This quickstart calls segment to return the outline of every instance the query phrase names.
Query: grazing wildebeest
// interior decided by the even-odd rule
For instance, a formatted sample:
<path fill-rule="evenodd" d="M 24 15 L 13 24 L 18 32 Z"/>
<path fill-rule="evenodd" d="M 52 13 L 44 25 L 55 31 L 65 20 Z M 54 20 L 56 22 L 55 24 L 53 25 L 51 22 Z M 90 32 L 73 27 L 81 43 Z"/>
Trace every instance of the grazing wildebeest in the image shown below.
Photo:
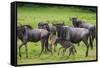
<path fill-rule="evenodd" d="M 75 28 L 76 27 L 85 28 L 89 30 L 90 32 L 90 41 L 91 49 L 93 49 L 93 42 L 95 37 L 96 39 L 96 25 L 93 25 L 81 20 L 76 17 L 72 17 L 71 20 Z"/>
<path fill-rule="evenodd" d="M 44 48 L 48 50 L 46 51 L 50 51 L 48 47 L 48 38 L 50 33 L 46 30 L 44 29 L 33 29 L 31 26 L 27 25 L 20 25 L 22 26 L 17 26 L 17 34 L 18 38 L 22 41 L 22 43 L 19 47 L 19 55 L 21 59 L 21 55 L 20 51 L 21 47 L 25 45 L 26 54 L 26 58 L 28 58 L 28 53 L 27 46 L 27 42 L 36 42 L 41 41 L 41 48 L 42 48 L 40 53 L 39 56 L 41 55 L 44 49 Z"/>
<path fill-rule="evenodd" d="M 62 26 L 58 24 L 59 25 L 55 25 L 58 33 L 59 35 L 59 39 L 60 37 L 62 41 L 65 40 L 69 41 L 73 43 L 80 43 L 78 42 L 83 41 L 86 46 L 87 50 L 86 48 L 86 56 L 85 54 L 86 58 L 88 55 L 89 43 L 88 42 L 89 34 L 89 30 L 84 28 L 77 28 L 65 26 Z"/>
<path fill-rule="evenodd" d="M 58 37 L 56 42 L 61 44 L 62 47 L 59 48 L 58 55 L 59 55 L 61 49 L 63 49 L 63 51 L 62 55 L 64 56 L 64 54 L 68 48 L 69 50 L 69 56 L 72 54 L 73 55 L 77 52 L 73 43 L 69 41 L 64 40 L 62 41 L 63 40 L 59 38 Z"/>
<path fill-rule="evenodd" d="M 38 28 L 40 28 L 48 30 L 50 32 L 49 39 L 49 46 L 52 52 L 53 47 L 54 49 L 54 53 L 56 51 L 55 47 L 57 46 L 56 41 L 57 36 L 56 35 L 56 27 L 52 26 L 54 25 L 50 25 L 47 23 L 41 22 L 38 24 Z"/>

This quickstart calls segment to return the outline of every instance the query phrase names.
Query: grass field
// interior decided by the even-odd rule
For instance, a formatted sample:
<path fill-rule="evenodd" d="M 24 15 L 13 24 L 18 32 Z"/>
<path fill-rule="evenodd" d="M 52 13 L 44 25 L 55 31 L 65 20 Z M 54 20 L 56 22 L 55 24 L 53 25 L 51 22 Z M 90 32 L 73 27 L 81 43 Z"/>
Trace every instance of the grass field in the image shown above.
<path fill-rule="evenodd" d="M 18 23 L 23 24 L 23 25 L 26 24 L 30 25 L 34 28 L 37 28 L 37 26 L 40 21 L 45 21 L 43 22 L 50 21 L 51 24 L 54 21 L 64 21 L 66 25 L 72 26 L 72 24 L 70 20 L 68 19 L 73 16 L 77 16 L 81 19 L 86 21 L 92 24 L 96 24 L 96 13 L 94 12 L 89 11 L 80 9 L 76 7 L 77 8 L 73 7 L 61 7 L 63 8 L 55 7 L 37 7 L 39 8 L 33 7 L 28 7 L 22 6 L 24 7 L 18 7 L 17 10 L 17 19 Z M 29 64 L 44 63 L 60 62 L 66 62 L 77 61 L 81 61 L 96 60 L 96 41 L 94 41 L 94 48 L 93 50 L 89 49 L 89 56 L 87 57 L 85 57 L 85 54 L 86 48 L 85 46 L 82 41 L 80 46 L 77 46 L 76 44 L 77 54 L 74 56 L 68 56 L 68 54 L 67 52 L 65 56 L 62 56 L 61 53 L 58 57 L 57 53 L 59 52 L 56 52 L 53 54 L 53 57 L 49 52 L 48 54 L 44 54 L 44 52 L 39 58 L 38 56 L 40 52 L 41 48 L 40 42 L 35 43 L 31 42 L 30 42 L 26 45 L 28 45 L 28 55 L 29 57 L 26 62 L 25 53 L 25 47 L 22 47 L 21 52 L 22 56 L 21 60 L 20 58 L 18 54 L 19 54 L 18 48 L 21 43 L 19 39 L 17 42 L 18 46 L 17 44 L 17 61 L 19 65 L 22 64 Z M 58 43 L 57 50 L 58 51 L 58 49 L 60 46 Z"/>

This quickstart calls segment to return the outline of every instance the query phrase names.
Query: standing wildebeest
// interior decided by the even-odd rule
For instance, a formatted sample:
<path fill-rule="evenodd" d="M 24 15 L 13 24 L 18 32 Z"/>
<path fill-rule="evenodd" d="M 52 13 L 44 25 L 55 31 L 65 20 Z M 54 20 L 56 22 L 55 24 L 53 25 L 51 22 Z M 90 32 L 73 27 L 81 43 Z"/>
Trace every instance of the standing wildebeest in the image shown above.
<path fill-rule="evenodd" d="M 40 28 L 48 30 L 50 32 L 49 39 L 49 46 L 52 52 L 52 48 L 54 47 L 54 53 L 56 51 L 55 48 L 57 46 L 56 41 L 57 38 L 56 33 L 56 27 L 52 25 L 48 25 L 47 23 L 41 22 L 38 24 L 38 28 Z"/>
<path fill-rule="evenodd" d="M 89 34 L 89 30 L 84 28 L 77 28 L 65 26 L 62 26 L 58 24 L 57 25 L 55 24 L 57 31 L 59 35 L 59 37 L 60 39 L 69 41 L 73 43 L 80 43 L 78 42 L 83 41 L 86 46 L 87 50 L 86 48 L 86 55 L 85 55 L 87 58 L 88 54 L 89 45 L 88 42 Z"/>
<path fill-rule="evenodd" d="M 61 49 L 63 49 L 63 51 L 62 55 L 64 55 L 64 54 L 68 48 L 69 50 L 69 57 L 72 53 L 73 55 L 77 52 L 76 51 L 74 44 L 72 42 L 60 39 L 61 38 L 57 38 L 57 43 L 60 43 L 62 47 L 59 48 L 58 55 L 59 55 Z"/>
<path fill-rule="evenodd" d="M 75 28 L 76 27 L 85 28 L 89 30 L 90 32 L 90 41 L 91 49 L 93 49 L 93 42 L 95 37 L 96 39 L 96 25 L 94 25 L 87 23 L 84 21 L 80 20 L 76 17 L 72 17 L 71 20 Z"/>
<path fill-rule="evenodd" d="M 48 46 L 48 42 L 49 32 L 47 30 L 41 29 L 33 29 L 31 26 L 27 25 L 20 25 L 22 26 L 17 26 L 17 34 L 18 38 L 22 41 L 22 43 L 19 47 L 19 55 L 21 58 L 21 54 L 20 51 L 21 47 L 25 45 L 26 54 L 26 58 L 28 58 L 28 53 L 27 46 L 27 42 L 36 42 L 41 41 L 41 46 L 42 48 L 40 53 L 39 56 L 41 55 L 44 49 L 44 48 L 48 50 L 49 52 Z"/>

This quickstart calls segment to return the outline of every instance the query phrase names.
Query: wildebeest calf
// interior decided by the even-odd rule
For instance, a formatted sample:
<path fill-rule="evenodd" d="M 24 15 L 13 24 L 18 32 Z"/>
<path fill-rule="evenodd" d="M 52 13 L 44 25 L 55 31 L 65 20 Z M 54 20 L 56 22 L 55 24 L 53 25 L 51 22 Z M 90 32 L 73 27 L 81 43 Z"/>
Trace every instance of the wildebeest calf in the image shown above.
<path fill-rule="evenodd" d="M 64 54 L 68 48 L 69 50 L 69 56 L 72 54 L 73 55 L 77 52 L 73 43 L 72 42 L 63 40 L 59 38 L 57 38 L 57 43 L 61 44 L 62 47 L 59 48 L 58 55 L 59 55 L 61 49 L 63 49 L 63 51 L 62 55 L 64 56 Z"/>
<path fill-rule="evenodd" d="M 50 26 L 48 23 L 41 22 L 38 24 L 38 28 L 46 29 L 46 30 L 50 32 L 49 39 L 49 43 L 50 45 L 49 46 L 51 51 L 54 52 L 52 51 L 56 52 L 56 49 L 55 49 L 57 45 L 56 42 L 56 36 L 57 38 L 56 33 L 56 27 L 51 24 Z"/>

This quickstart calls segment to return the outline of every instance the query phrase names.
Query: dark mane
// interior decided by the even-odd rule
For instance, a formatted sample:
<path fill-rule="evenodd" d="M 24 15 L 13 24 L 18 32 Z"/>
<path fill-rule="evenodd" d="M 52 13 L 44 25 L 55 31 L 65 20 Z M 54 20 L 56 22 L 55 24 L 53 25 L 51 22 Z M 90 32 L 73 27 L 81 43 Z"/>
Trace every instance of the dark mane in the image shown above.
<path fill-rule="evenodd" d="M 25 26 L 31 29 L 34 29 L 29 25 L 22 25 L 24 28 Z"/>

